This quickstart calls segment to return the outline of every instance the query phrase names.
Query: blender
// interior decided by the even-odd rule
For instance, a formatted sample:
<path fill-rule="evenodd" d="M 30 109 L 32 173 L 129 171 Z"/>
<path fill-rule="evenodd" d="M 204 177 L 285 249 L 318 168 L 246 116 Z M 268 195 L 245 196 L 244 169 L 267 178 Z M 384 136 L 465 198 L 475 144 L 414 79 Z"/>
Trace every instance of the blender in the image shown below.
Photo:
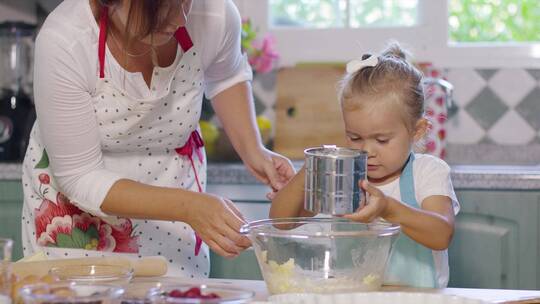
<path fill-rule="evenodd" d="M 0 162 L 20 162 L 24 157 L 30 132 L 36 116 L 31 96 L 32 86 L 31 76 L 35 26 L 21 22 L 5 22 L 0 24 Z"/>

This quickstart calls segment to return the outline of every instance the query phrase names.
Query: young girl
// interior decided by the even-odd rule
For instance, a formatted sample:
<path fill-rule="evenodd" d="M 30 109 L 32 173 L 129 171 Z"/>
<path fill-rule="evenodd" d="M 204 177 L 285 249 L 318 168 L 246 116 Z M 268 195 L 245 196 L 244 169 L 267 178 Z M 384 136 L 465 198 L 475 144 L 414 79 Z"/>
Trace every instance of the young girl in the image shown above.
<path fill-rule="evenodd" d="M 388 264 L 384 284 L 442 288 L 447 286 L 449 275 L 447 250 L 454 231 L 454 216 L 460 210 L 450 178 L 450 168 L 444 161 L 433 156 L 413 153 L 413 146 L 424 137 L 430 125 L 424 117 L 424 100 L 421 82 L 422 74 L 405 59 L 404 51 L 395 42 L 379 55 L 364 55 L 361 60 L 354 60 L 347 65 L 347 73 L 340 85 L 339 98 L 342 108 L 348 147 L 363 150 L 368 153 L 368 180 L 359 184 L 367 193 L 367 204 L 355 212 L 343 217 L 360 222 L 370 222 L 380 217 L 389 222 L 401 225 L 402 233 L 394 245 L 394 249 Z M 302 216 L 314 216 L 303 209 L 305 172 L 304 167 L 273 199 L 270 214 L 271 218 Z"/>

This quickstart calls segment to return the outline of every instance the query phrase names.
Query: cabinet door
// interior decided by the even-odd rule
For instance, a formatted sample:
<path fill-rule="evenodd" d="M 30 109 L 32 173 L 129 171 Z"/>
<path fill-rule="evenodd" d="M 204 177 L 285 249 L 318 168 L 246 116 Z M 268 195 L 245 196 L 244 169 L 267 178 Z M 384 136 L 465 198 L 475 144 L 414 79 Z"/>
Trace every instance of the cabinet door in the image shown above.
<path fill-rule="evenodd" d="M 233 259 L 226 259 L 212 252 L 211 253 L 211 266 L 210 277 L 213 278 L 236 279 L 255 280 L 263 280 L 253 248 L 249 248 L 243 252 L 237 257 Z"/>
<path fill-rule="evenodd" d="M 23 201 L 22 185 L 20 181 L 0 181 L 0 237 L 4 237 L 12 239 L 14 241 L 13 256 L 13 261 L 22 258 L 21 223 L 21 216 Z"/>
<path fill-rule="evenodd" d="M 265 197 L 270 188 L 262 185 L 214 185 L 210 184 L 207 188 L 208 192 L 223 196 L 232 200 L 244 216 L 247 221 L 258 220 L 268 218 L 270 203 Z M 252 247 L 233 259 L 226 259 L 212 252 L 211 255 L 211 265 L 210 278 L 216 278 L 263 280 L 262 276 Z"/>
<path fill-rule="evenodd" d="M 484 288 L 536 289 L 540 287 L 540 266 L 538 262 L 540 229 L 539 222 L 539 200 L 540 196 L 539 192 L 515 191 L 480 191 L 464 190 L 457 193 L 462 208 L 456 220 L 456 228 L 452 244 L 449 249 L 450 279 L 449 286 L 454 287 Z"/>

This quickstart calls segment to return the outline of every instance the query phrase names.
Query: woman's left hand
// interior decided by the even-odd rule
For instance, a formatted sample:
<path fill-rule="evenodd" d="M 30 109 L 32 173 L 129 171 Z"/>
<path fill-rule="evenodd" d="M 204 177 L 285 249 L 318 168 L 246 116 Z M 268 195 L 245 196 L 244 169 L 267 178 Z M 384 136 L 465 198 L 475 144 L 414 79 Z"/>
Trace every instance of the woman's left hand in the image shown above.
<path fill-rule="evenodd" d="M 289 159 L 267 149 L 263 146 L 262 142 L 255 118 L 255 112 L 250 81 L 244 81 L 233 86 L 223 91 L 213 98 L 212 105 L 236 151 L 252 175 L 262 182 L 270 186 L 274 192 L 283 188 L 294 175 L 295 171 Z"/>
<path fill-rule="evenodd" d="M 255 153 L 249 153 L 244 162 L 250 173 L 260 181 L 270 186 L 274 192 L 278 191 L 286 185 L 295 174 L 295 171 L 290 160 L 288 158 L 262 147 Z"/>

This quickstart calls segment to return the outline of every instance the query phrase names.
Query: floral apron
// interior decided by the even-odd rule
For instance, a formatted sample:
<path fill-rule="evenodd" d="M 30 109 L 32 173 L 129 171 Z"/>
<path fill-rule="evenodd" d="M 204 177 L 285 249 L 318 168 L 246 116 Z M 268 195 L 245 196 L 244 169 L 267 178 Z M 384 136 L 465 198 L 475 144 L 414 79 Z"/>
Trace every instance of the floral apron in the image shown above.
<path fill-rule="evenodd" d="M 206 159 L 198 129 L 204 85 L 201 58 L 185 27 L 179 28 L 175 34 L 183 53 L 163 96 L 151 99 L 135 99 L 128 96 L 124 91 L 113 86 L 105 74 L 106 31 L 108 15 L 106 9 L 101 15 L 98 47 L 99 77 L 92 99 L 101 137 L 101 143 L 105 168 L 142 183 L 166 187 L 177 187 L 200 192 L 204 191 L 206 178 Z M 22 220 L 24 255 L 30 255 L 37 251 L 44 251 L 50 258 L 122 255 L 137 257 L 159 255 L 166 257 L 169 264 L 169 275 L 178 275 L 186 277 L 207 277 L 209 273 L 209 251 L 207 246 L 201 242 L 189 225 L 182 222 L 152 221 L 113 217 L 101 218 L 83 211 L 59 190 L 49 166 L 47 154 L 41 141 L 40 133 L 48 130 L 40 130 L 35 123 L 23 167 L 24 202 Z"/>

